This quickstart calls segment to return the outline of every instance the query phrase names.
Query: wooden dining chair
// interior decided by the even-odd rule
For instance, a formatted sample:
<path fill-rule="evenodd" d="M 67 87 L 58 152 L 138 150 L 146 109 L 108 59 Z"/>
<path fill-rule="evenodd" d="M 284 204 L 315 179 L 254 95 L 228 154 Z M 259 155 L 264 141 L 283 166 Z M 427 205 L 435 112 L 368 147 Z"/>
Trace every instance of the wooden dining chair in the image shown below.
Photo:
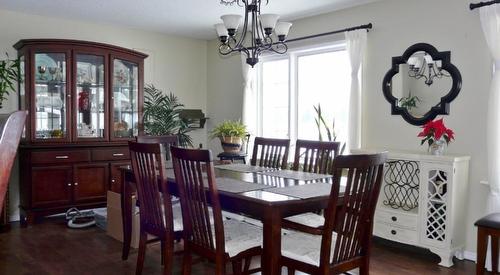
<path fill-rule="evenodd" d="M 311 274 L 340 274 L 359 267 L 361 275 L 369 274 L 369 265 L 374 213 L 380 190 L 383 170 L 383 166 L 387 157 L 385 152 L 380 154 L 339 156 L 334 160 L 334 171 L 332 189 L 328 206 L 325 212 L 325 222 L 322 227 L 303 230 L 308 232 L 293 231 L 282 236 L 282 265 L 288 267 L 288 274 L 293 274 L 297 270 Z M 347 175 L 346 185 L 341 187 L 341 179 L 342 175 Z"/>
<path fill-rule="evenodd" d="M 171 149 L 175 174 L 175 180 L 177 184 L 182 210 L 184 229 L 184 246 L 183 275 L 191 274 L 191 253 L 195 253 L 210 260 L 215 262 L 216 267 L 215 274 L 225 274 L 225 267 L 228 262 L 232 263 L 233 274 L 247 274 L 259 271 L 260 269 L 249 270 L 250 263 L 253 256 L 258 256 L 262 254 L 262 231 L 259 227 L 240 221 L 232 219 L 223 219 L 215 177 L 212 156 L 210 150 L 188 149 L 173 147 Z M 212 226 L 210 220 L 214 220 Z M 242 272 L 243 262 L 244 260 L 244 267 Z"/>
<path fill-rule="evenodd" d="M 137 195 L 140 202 L 140 232 L 139 249 L 136 268 L 136 274 L 141 274 L 145 258 L 146 247 L 148 240 L 148 234 L 156 237 L 161 241 L 162 253 L 162 261 L 164 265 L 163 274 L 172 274 L 173 257 L 175 234 L 180 235 L 183 227 L 180 206 L 173 207 L 171 198 L 168 187 L 167 180 L 165 162 L 165 148 L 159 144 L 149 144 L 133 142 L 129 142 L 129 147 L 131 155 L 132 169 L 135 177 L 137 188 Z"/>
<path fill-rule="evenodd" d="M 7 192 L 10 176 L 17 150 L 24 127 L 27 114 L 27 111 L 16 111 L 8 116 L 7 120 L 3 125 L 3 129 L 1 130 L 0 143 L 0 154 L 1 158 L 0 165 L 0 214 L 2 211 L 5 197 Z"/>
<path fill-rule="evenodd" d="M 292 170 L 299 171 L 324 174 L 333 174 L 333 159 L 339 154 L 340 142 L 328 142 L 318 141 L 302 140 L 298 139 L 296 143 L 294 162 Z M 300 163 L 302 159 L 304 163 Z"/>
<path fill-rule="evenodd" d="M 165 152 L 166 160 L 171 160 L 170 147 L 173 146 L 178 146 L 179 144 L 179 140 L 177 135 L 166 135 L 164 136 L 138 136 L 136 137 L 136 141 L 140 143 L 158 143 L 164 146 L 165 148 Z"/>
<path fill-rule="evenodd" d="M 251 166 L 257 166 L 273 168 L 277 168 L 286 169 L 287 165 L 289 149 L 290 141 L 289 139 L 278 139 L 270 138 L 256 137 L 254 142 L 254 146 L 251 161 Z"/>

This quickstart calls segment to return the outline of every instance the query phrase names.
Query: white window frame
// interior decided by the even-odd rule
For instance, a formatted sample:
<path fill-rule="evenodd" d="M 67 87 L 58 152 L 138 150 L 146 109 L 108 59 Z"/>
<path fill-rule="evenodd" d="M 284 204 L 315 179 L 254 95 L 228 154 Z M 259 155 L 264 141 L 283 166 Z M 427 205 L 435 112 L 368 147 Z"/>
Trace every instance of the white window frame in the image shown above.
<path fill-rule="evenodd" d="M 313 55 L 338 51 L 346 51 L 346 44 L 345 40 L 341 40 L 332 43 L 311 45 L 289 49 L 287 53 L 282 55 L 274 54 L 261 56 L 257 71 L 257 85 L 258 89 L 257 94 L 258 110 L 257 125 L 257 136 L 263 136 L 263 92 L 262 69 L 262 64 L 265 62 L 289 59 L 289 76 L 288 91 L 289 89 L 288 100 L 289 111 L 288 118 L 288 137 L 291 141 L 290 149 L 293 155 L 295 144 L 298 137 L 298 110 L 299 106 L 297 101 L 298 97 L 298 58 L 305 56 Z"/>

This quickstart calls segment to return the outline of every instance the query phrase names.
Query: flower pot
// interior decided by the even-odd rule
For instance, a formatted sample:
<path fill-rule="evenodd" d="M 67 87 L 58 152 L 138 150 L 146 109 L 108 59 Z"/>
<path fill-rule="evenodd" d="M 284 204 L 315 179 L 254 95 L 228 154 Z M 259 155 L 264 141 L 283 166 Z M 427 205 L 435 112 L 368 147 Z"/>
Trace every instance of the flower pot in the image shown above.
<path fill-rule="evenodd" d="M 433 155 L 443 155 L 445 148 L 446 142 L 445 140 L 441 138 L 440 140 L 436 140 L 431 146 L 430 144 L 428 151 Z"/>
<path fill-rule="evenodd" d="M 229 153 L 236 153 L 241 151 L 242 142 L 242 138 L 240 137 L 236 137 L 229 136 L 225 137 L 222 137 L 220 138 L 222 147 L 224 152 Z"/>

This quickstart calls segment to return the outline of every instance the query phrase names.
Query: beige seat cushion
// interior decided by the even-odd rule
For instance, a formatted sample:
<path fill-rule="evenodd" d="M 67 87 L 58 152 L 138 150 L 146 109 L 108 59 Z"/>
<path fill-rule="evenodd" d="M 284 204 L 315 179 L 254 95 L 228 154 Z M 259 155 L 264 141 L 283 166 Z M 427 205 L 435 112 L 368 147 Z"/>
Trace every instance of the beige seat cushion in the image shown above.
<path fill-rule="evenodd" d="M 282 235 L 282 255 L 286 257 L 307 263 L 312 265 L 319 266 L 320 255 L 321 249 L 321 240 L 322 236 L 309 234 L 295 231 L 289 231 L 289 233 Z M 334 245 L 336 240 L 337 234 L 334 232 L 332 236 L 332 240 L 331 257 L 333 260 L 333 255 Z"/>
<path fill-rule="evenodd" d="M 309 212 L 310 213 L 306 213 L 293 216 L 285 218 L 286 220 L 300 224 L 301 224 L 312 227 L 318 227 L 323 226 L 325 222 L 325 218 L 321 215 Z"/>
<path fill-rule="evenodd" d="M 246 250 L 255 247 L 262 247 L 262 229 L 257 226 L 244 222 L 232 219 L 230 220 L 224 220 L 225 249 L 229 256 L 233 257 Z"/>

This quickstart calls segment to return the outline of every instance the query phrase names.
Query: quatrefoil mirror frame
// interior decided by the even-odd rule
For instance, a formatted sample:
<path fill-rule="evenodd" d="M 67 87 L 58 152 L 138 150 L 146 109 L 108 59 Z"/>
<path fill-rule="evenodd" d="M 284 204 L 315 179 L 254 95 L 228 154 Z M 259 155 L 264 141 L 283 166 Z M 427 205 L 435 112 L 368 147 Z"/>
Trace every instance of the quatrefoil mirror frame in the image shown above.
<path fill-rule="evenodd" d="M 392 57 L 392 68 L 385 74 L 383 81 L 383 93 L 386 99 L 391 105 L 391 115 L 401 115 L 405 121 L 413 125 L 419 126 L 431 121 L 439 115 L 449 115 L 450 108 L 449 105 L 458 95 L 461 89 L 462 83 L 462 78 L 459 70 L 450 61 L 451 51 L 446 51 L 440 52 L 432 45 L 425 43 L 419 43 L 409 47 L 403 54 L 402 56 Z M 439 103 L 435 105 L 422 117 L 415 117 L 411 115 L 407 108 L 398 106 L 399 99 L 394 96 L 392 92 L 392 77 L 399 73 L 399 68 L 401 64 L 406 64 L 411 56 L 418 52 L 424 52 L 430 55 L 432 59 L 441 61 L 441 69 L 448 72 L 452 80 L 452 84 L 449 92 L 441 98 Z"/>

